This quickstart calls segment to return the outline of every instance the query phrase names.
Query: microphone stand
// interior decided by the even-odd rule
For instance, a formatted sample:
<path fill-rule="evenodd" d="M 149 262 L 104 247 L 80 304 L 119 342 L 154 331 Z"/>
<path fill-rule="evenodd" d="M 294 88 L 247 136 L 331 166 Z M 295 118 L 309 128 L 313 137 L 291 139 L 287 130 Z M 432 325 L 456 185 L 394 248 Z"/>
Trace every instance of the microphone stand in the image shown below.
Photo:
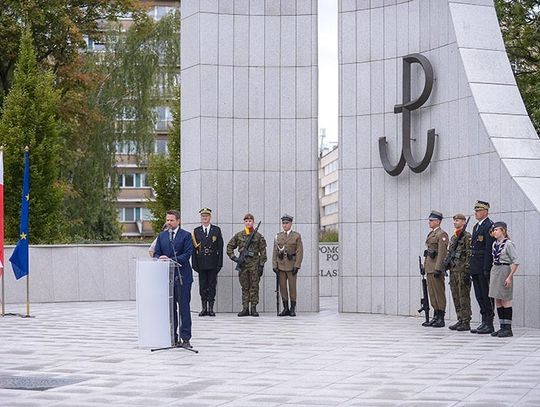
<path fill-rule="evenodd" d="M 181 264 L 178 261 L 177 255 L 172 237 L 172 229 L 169 229 L 169 250 L 174 254 L 174 259 L 168 258 L 174 265 L 174 281 L 176 278 L 176 272 L 178 272 L 178 276 L 181 287 L 183 285 L 182 278 L 180 271 Z M 158 348 L 151 349 L 151 352 L 165 350 L 174 349 L 178 349 L 178 348 L 193 352 L 198 354 L 200 352 L 195 349 L 181 346 L 181 344 L 174 344 L 173 346 Z M 179 327 L 181 326 L 180 324 L 181 320 L 180 315 L 178 315 Z M 176 304 L 174 304 L 173 309 L 176 314 Z M 176 298 L 172 301 L 176 302 Z M 173 291 L 174 294 L 174 288 Z M 180 301 L 177 302 L 180 303 Z"/>

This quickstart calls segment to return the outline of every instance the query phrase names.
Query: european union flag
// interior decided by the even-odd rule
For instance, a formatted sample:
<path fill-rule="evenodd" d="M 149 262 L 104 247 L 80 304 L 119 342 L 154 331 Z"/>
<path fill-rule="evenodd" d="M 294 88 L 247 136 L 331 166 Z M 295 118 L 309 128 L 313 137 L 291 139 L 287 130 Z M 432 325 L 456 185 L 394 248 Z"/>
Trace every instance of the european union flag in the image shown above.
<path fill-rule="evenodd" d="M 15 276 L 17 280 L 29 274 L 29 238 L 28 234 L 29 230 L 29 191 L 30 187 L 29 166 L 29 152 L 26 148 L 24 158 L 24 168 L 23 189 L 21 207 L 20 230 L 20 238 L 10 259 Z"/>

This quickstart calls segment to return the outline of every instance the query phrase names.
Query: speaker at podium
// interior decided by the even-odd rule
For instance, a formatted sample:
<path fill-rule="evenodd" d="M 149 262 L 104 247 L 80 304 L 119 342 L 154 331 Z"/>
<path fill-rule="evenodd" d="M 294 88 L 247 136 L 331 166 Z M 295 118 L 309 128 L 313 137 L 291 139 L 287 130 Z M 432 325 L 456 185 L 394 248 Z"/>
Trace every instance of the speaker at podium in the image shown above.
<path fill-rule="evenodd" d="M 147 258 L 137 260 L 136 265 L 136 299 L 138 330 L 138 342 L 139 348 L 159 348 L 173 346 L 174 342 L 173 304 L 174 286 L 174 267 L 171 261 L 166 261 Z"/>

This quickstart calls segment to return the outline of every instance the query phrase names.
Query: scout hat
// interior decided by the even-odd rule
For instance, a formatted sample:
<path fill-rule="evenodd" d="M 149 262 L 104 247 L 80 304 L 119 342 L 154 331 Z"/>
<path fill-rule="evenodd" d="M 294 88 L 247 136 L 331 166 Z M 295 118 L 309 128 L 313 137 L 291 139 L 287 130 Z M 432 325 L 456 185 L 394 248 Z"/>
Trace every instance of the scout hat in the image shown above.
<path fill-rule="evenodd" d="M 254 220 L 254 216 L 250 213 L 247 213 L 244 217 L 243 219 L 244 221 L 248 219 Z"/>
<path fill-rule="evenodd" d="M 484 210 L 488 210 L 490 209 L 490 205 L 489 203 L 485 201 L 477 200 L 474 206 L 474 209 L 477 210 L 477 209 Z"/>
<path fill-rule="evenodd" d="M 466 218 L 464 214 L 460 213 L 456 214 L 453 217 L 454 220 L 460 219 L 462 220 L 466 220 Z"/>
<path fill-rule="evenodd" d="M 431 220 L 443 220 L 443 214 L 440 212 L 432 210 L 430 214 L 428 219 Z"/>
<path fill-rule="evenodd" d="M 494 230 L 496 228 L 500 228 L 506 231 L 507 231 L 507 225 L 506 223 L 502 221 L 497 221 L 499 222 L 494 222 L 491 228 L 491 230 Z"/>
<path fill-rule="evenodd" d="M 206 207 L 205 207 L 201 209 L 200 208 L 199 214 L 207 214 L 211 215 L 212 214 L 212 210 Z"/>
<path fill-rule="evenodd" d="M 293 221 L 293 217 L 291 215 L 285 214 L 281 217 L 281 221 L 291 222 Z"/>

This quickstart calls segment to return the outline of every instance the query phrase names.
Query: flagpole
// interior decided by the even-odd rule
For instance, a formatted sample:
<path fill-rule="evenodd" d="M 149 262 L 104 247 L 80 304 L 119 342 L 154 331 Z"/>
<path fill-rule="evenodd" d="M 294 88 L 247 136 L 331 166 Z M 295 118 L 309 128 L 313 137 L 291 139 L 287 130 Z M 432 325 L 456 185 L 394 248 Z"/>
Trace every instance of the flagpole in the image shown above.
<path fill-rule="evenodd" d="M 2 305 L 2 318 L 5 314 L 5 304 L 4 287 L 4 273 L 2 273 L 1 291 L 2 291 L 1 295 Z"/>
<path fill-rule="evenodd" d="M 26 318 L 29 318 L 30 316 L 30 309 L 29 290 L 29 280 L 30 272 L 27 276 L 26 285 L 27 292 L 26 305 Z"/>

